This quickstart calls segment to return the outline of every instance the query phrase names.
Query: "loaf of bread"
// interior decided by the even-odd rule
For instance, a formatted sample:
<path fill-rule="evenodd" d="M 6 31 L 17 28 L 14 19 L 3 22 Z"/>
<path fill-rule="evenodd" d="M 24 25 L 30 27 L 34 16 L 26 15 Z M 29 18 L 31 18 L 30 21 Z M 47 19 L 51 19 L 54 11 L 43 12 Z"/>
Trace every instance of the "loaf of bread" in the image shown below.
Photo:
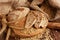
<path fill-rule="evenodd" d="M 15 10 L 9 13 L 7 17 L 8 21 L 9 27 L 18 29 L 22 29 L 21 28 L 25 23 L 26 17 L 30 10 L 29 9 L 29 8 L 24 7 L 20 7 L 18 10 L 18 8 Z M 8 20 L 8 18 L 9 18 L 9 19 Z"/>
<path fill-rule="evenodd" d="M 30 11 L 30 13 L 28 13 L 26 21 L 25 26 L 24 26 L 25 28 L 24 29 L 13 29 L 13 30 L 16 35 L 19 35 L 20 37 L 31 37 L 32 36 L 38 35 L 39 33 L 43 33 L 45 30 L 48 23 L 48 19 L 44 16 L 44 14 L 41 13 L 39 11 Z M 34 22 L 35 18 L 37 21 Z M 37 16 L 37 13 L 39 16 Z M 42 26 L 42 28 L 39 27 Z M 40 20 L 38 21 L 39 18 Z M 41 14 L 39 15 L 39 13 Z M 35 26 L 36 24 L 37 26 Z M 40 19 L 41 16 L 41 19 Z M 40 16 L 40 15 L 42 15 Z M 38 23 L 38 22 L 40 22 Z M 36 14 L 35 13 L 36 13 Z M 38 19 L 37 18 L 38 18 Z M 38 22 L 37 21 L 38 21 Z"/>

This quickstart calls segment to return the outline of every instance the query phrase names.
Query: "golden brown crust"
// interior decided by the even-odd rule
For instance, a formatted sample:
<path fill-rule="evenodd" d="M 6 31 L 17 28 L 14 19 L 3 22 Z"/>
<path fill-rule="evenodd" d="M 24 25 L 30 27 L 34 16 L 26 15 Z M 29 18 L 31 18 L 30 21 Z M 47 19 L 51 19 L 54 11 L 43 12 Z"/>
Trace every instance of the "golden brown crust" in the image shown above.
<path fill-rule="evenodd" d="M 20 19 L 24 17 L 29 13 L 30 9 L 26 7 L 21 7 L 17 8 L 17 9 L 13 11 L 8 14 L 7 18 L 9 22 L 10 23 L 14 21 L 15 22 Z M 22 9 L 23 9 L 23 10 L 22 11 Z M 11 19 L 8 19 L 9 18 Z"/>
<path fill-rule="evenodd" d="M 26 18 L 25 16 L 23 19 L 22 17 L 19 21 L 18 19 L 18 22 L 10 24 L 9 27 L 15 29 L 24 29 Z"/>
<path fill-rule="evenodd" d="M 29 9 L 29 8 L 24 7 L 20 7 L 15 10 L 9 13 L 7 17 L 8 21 L 9 27 L 13 28 L 18 29 L 23 29 L 25 23 L 26 17 L 30 10 Z M 22 27 L 23 28 L 21 28 L 21 27 Z"/>
<path fill-rule="evenodd" d="M 30 37 L 40 34 L 38 33 L 43 33 L 45 30 L 45 28 L 41 29 L 36 29 L 32 27 L 33 28 L 27 29 L 20 30 L 14 29 L 12 30 L 16 33 L 15 34 L 20 36 L 21 37 Z"/>

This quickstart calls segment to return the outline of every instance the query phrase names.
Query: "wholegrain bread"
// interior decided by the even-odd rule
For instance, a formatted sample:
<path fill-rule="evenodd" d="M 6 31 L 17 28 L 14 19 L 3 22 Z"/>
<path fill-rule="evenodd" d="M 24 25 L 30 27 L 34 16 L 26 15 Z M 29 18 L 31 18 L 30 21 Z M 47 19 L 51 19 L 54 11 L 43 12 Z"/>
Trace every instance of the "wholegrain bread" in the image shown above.
<path fill-rule="evenodd" d="M 50 34 L 51 30 L 50 29 L 46 29 L 46 31 L 44 33 L 36 35 L 36 36 L 25 38 L 20 38 L 20 40 L 54 40 L 51 36 Z"/>
<path fill-rule="evenodd" d="M 18 29 L 22 29 L 19 27 L 21 27 L 25 24 L 25 20 L 27 15 L 29 12 L 29 8 L 24 7 L 20 7 L 19 10 L 17 9 L 9 13 L 7 17 L 8 21 L 8 23 L 9 27 Z"/>
<path fill-rule="evenodd" d="M 29 28 L 35 24 L 36 20 L 36 18 L 32 12 L 32 10 L 28 15 L 26 21 L 25 28 Z"/>
<path fill-rule="evenodd" d="M 19 35 L 20 37 L 31 37 L 31 36 L 34 36 L 40 33 L 43 33 L 45 30 L 48 23 L 48 22 L 47 18 L 45 18 L 44 14 L 41 13 L 42 16 L 41 17 L 42 17 L 42 23 L 40 19 L 39 21 L 41 22 L 41 23 L 38 24 L 38 22 L 37 22 L 38 20 L 37 20 L 38 17 L 37 17 L 37 15 L 34 13 L 34 11 L 31 11 L 32 12 L 32 14 L 28 14 L 27 18 L 28 16 L 32 18 L 29 18 L 29 20 L 26 22 L 27 23 L 26 25 L 29 25 L 27 27 L 25 26 L 27 28 L 21 29 L 19 30 L 19 29 L 13 29 L 14 32 L 16 35 Z M 34 23 L 34 24 L 32 25 L 32 24 L 34 21 L 32 20 L 33 19 L 33 17 L 36 17 L 36 20 L 37 20 L 36 22 Z M 42 26 L 43 28 L 39 28 L 39 26 Z M 37 25 L 37 26 L 33 26 L 33 25 Z M 39 11 L 38 13 L 40 13 Z M 39 14 L 38 14 L 40 16 Z M 31 22 L 29 23 L 29 22 Z M 35 24 L 35 23 L 37 23 Z M 35 27 L 37 27 L 35 28 Z M 37 12 L 37 11 L 36 12 Z M 32 15 L 33 14 L 33 15 Z M 39 17 L 40 18 L 40 17 Z M 31 24 L 30 23 L 31 23 Z M 32 26 L 31 25 L 32 25 Z M 29 27 L 30 26 L 30 27 Z"/>
<path fill-rule="evenodd" d="M 41 29 L 36 29 L 33 27 L 32 27 L 28 29 L 17 30 L 19 29 L 13 29 L 14 33 L 19 36 L 23 38 L 24 37 L 31 37 L 39 34 L 40 32 L 40 34 L 44 32 L 45 30 L 45 28 Z"/>
<path fill-rule="evenodd" d="M 15 29 L 24 29 L 26 18 L 26 17 L 19 19 L 18 22 L 10 24 L 9 27 Z"/>
<path fill-rule="evenodd" d="M 38 21 L 35 22 L 34 27 L 39 28 L 43 28 L 47 26 L 48 24 L 48 20 L 44 14 L 38 11 L 33 11 L 34 15 L 35 13 L 36 19 Z"/>

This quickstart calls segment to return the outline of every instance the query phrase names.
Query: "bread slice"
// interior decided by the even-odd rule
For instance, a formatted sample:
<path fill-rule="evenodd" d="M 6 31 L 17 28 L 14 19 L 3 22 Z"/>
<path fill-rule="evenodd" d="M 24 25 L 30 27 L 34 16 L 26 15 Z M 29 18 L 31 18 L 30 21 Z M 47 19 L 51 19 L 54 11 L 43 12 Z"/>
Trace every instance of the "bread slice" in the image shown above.
<path fill-rule="evenodd" d="M 39 28 L 43 28 L 47 26 L 48 24 L 48 20 L 44 14 L 38 11 L 33 11 L 36 16 L 37 20 L 34 25 L 34 27 Z"/>
<path fill-rule="evenodd" d="M 26 28 L 31 28 L 34 24 L 36 22 L 36 18 L 32 12 L 32 10 L 27 16 L 25 27 Z"/>

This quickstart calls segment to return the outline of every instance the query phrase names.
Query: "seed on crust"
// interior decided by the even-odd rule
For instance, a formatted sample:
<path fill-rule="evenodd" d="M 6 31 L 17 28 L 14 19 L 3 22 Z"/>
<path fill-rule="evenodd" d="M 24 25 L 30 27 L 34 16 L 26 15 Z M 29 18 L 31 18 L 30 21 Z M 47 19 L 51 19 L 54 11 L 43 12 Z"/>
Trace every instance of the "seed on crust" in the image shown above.
<path fill-rule="evenodd" d="M 22 37 L 30 37 L 40 34 L 38 33 L 43 33 L 45 30 L 45 28 L 41 29 L 36 29 L 32 27 L 29 29 L 22 29 L 24 30 L 13 29 L 14 33 L 19 36 Z"/>

